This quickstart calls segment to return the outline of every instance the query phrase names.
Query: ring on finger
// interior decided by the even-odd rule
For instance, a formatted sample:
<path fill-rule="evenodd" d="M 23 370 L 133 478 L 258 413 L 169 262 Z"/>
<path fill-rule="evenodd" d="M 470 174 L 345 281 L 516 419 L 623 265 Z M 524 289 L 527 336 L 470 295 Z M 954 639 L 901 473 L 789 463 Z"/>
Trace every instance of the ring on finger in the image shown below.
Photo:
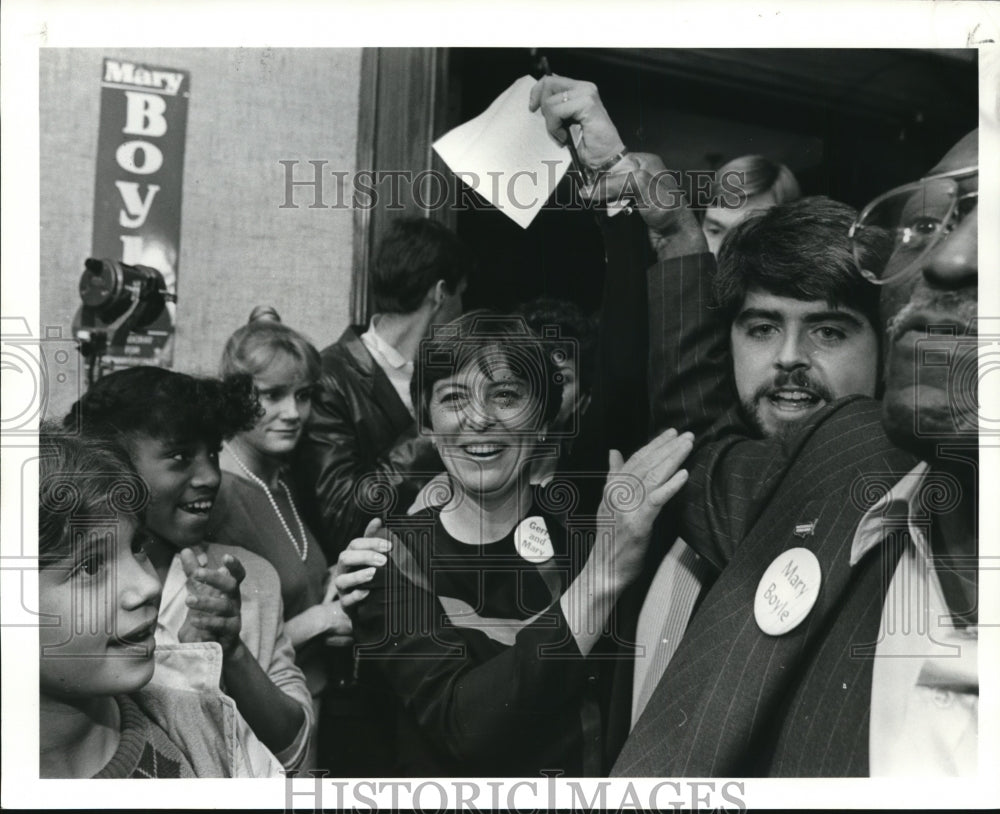
<path fill-rule="evenodd" d="M 566 103 L 569 99 L 569 93 L 565 91 L 562 95 L 562 100 L 561 98 L 562 103 Z"/>

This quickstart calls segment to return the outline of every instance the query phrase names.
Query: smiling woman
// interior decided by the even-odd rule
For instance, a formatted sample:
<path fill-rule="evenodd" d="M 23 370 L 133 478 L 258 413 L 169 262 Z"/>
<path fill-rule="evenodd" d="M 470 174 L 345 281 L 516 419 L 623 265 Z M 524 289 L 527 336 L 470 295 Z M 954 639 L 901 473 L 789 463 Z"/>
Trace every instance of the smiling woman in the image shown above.
<path fill-rule="evenodd" d="M 561 380 L 547 350 L 520 319 L 476 312 L 454 321 L 421 345 L 411 388 L 419 426 L 436 444 L 448 472 L 449 496 L 440 505 L 388 523 L 391 551 L 388 565 L 336 578 L 342 592 L 354 585 L 369 592 L 351 607 L 362 658 L 377 667 L 397 699 L 397 765 L 391 770 L 402 776 L 528 776 L 552 768 L 574 776 L 602 773 L 599 661 L 587 657 L 604 646 L 600 636 L 616 597 L 637 574 L 654 516 L 686 479 L 677 469 L 690 449 L 690 437 L 669 431 L 630 458 L 623 471 L 643 484 L 644 501 L 616 518 L 615 533 L 598 538 L 578 528 L 573 536 L 536 496 L 530 481 L 532 462 L 559 449 L 541 445 L 561 403 Z M 369 537 L 377 533 L 378 521 L 369 525 Z"/>
<path fill-rule="evenodd" d="M 267 561 L 246 549 L 206 541 L 209 517 L 221 483 L 218 454 L 223 439 L 253 425 L 258 409 L 248 380 L 223 381 L 197 378 L 159 368 L 135 367 L 104 376 L 76 403 L 66 421 L 67 426 L 81 426 L 86 434 L 122 444 L 150 491 L 145 517 L 149 538 L 143 547 L 163 586 L 156 631 L 157 645 L 215 641 L 222 649 L 222 679 L 230 697 L 257 736 L 287 768 L 299 767 L 308 749 L 312 709 L 303 674 L 294 663 L 294 651 L 284 631 L 277 574 Z"/>
<path fill-rule="evenodd" d="M 454 322 L 442 334 L 423 344 L 413 380 L 412 393 L 422 431 L 429 434 L 444 461 L 455 494 L 443 513 L 445 524 L 478 540 L 484 512 L 501 520 L 501 526 L 530 507 L 532 498 L 527 470 L 530 462 L 552 452 L 538 449 L 562 403 L 562 378 L 543 346 L 519 318 L 502 317 L 476 312 Z"/>

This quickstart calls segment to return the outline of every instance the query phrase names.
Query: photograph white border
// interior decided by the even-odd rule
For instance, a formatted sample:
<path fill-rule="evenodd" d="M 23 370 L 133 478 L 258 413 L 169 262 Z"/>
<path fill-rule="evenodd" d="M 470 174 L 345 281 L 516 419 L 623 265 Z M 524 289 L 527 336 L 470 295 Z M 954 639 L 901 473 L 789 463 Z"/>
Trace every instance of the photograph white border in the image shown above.
<path fill-rule="evenodd" d="M 297 0 L 253 2 L 57 2 L 6 0 L 2 7 L 2 62 L 0 66 L 0 121 L 2 125 L 2 314 L 27 317 L 32 331 L 39 331 L 39 49 L 43 47 L 267 47 L 450 46 L 669 47 L 980 48 L 980 166 L 984 195 L 980 201 L 980 263 L 991 271 L 980 279 L 980 314 L 1000 316 L 1000 250 L 996 225 L 1000 224 L 1000 155 L 997 150 L 998 72 L 1000 68 L 1000 6 L 985 2 L 666 2 L 505 2 L 500 16 L 496 5 L 450 2 L 369 2 L 362 6 L 338 2 Z M 2 626 L 3 807 L 205 807 L 284 808 L 287 790 L 283 781 L 162 781 L 154 787 L 116 781 L 38 781 L 37 642 L 33 628 Z M 981 776 L 978 781 L 788 780 L 745 780 L 742 797 L 748 807 L 891 807 L 938 808 L 992 807 L 1000 797 L 1000 727 L 981 726 Z M 981 622 L 981 721 L 1000 721 L 1000 647 L 1000 572 L 982 571 L 980 620 L 997 620 L 993 629 Z M 2 553 L 5 564 L 32 554 L 34 502 L 11 486 L 6 464 L 2 494 Z M 18 616 L 19 591 L 35 596 L 31 572 L 4 566 L 1 593 L 3 619 Z M 982 557 L 1000 557 L 996 501 L 983 500 Z M 1000 453 L 984 445 L 981 457 L 983 496 L 1000 480 Z M 572 804 L 564 784 L 553 801 L 522 787 L 516 800 L 522 808 Z M 984 416 L 1000 415 L 997 375 L 982 379 L 981 409 Z M 312 781 L 296 781 L 295 806 L 313 810 Z M 632 805 L 623 780 L 608 786 L 609 805 Z M 335 805 L 334 787 L 325 782 L 327 808 Z M 489 808 L 490 795 L 484 791 L 477 806 Z M 12 395 L 4 374 L 4 399 Z M 583 787 L 597 789 L 596 780 L 583 782 Z M 388 791 L 378 801 L 389 807 Z"/>

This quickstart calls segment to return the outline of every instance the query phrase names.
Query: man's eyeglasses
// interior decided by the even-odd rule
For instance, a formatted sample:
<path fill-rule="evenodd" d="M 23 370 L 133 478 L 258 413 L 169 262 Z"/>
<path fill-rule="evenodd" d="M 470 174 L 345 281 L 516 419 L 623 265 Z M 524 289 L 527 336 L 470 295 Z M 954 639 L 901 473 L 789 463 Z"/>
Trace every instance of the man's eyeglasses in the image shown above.
<path fill-rule="evenodd" d="M 977 206 L 978 192 L 960 193 L 959 181 L 979 174 L 977 166 L 931 176 L 892 190 L 878 197 L 864 208 L 849 231 L 853 254 L 862 274 L 873 283 L 882 284 L 906 274 L 920 265 L 926 256 Z"/>

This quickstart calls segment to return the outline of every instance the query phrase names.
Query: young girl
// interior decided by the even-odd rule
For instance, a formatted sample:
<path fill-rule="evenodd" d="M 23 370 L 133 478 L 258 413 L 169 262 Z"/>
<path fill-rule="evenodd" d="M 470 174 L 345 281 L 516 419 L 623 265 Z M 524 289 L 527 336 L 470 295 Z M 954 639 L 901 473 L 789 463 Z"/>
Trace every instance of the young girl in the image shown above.
<path fill-rule="evenodd" d="M 208 518 L 220 485 L 218 453 L 223 438 L 254 423 L 257 407 L 249 381 L 224 383 L 151 367 L 136 367 L 113 373 L 97 381 L 72 410 L 86 434 L 115 439 L 124 446 L 151 493 L 145 519 L 151 538 L 144 548 L 163 585 L 156 639 L 158 643 L 214 641 L 222 645 L 222 685 L 262 742 L 289 768 L 299 767 L 307 751 L 312 717 L 311 699 L 301 670 L 294 664 L 295 652 L 284 630 L 280 586 L 276 572 L 266 560 L 243 548 L 206 541 Z"/>
<path fill-rule="evenodd" d="M 220 654 L 217 643 L 181 644 L 157 648 L 154 641 L 161 585 L 142 548 L 146 537 L 138 515 L 147 491 L 124 454 L 106 443 L 61 436 L 43 429 L 40 435 L 39 540 L 40 676 L 40 775 L 44 778 L 256 777 L 279 776 L 280 765 L 255 737 L 230 700 L 218 690 Z"/>
<path fill-rule="evenodd" d="M 420 428 L 431 435 L 449 474 L 450 496 L 442 508 L 430 508 L 387 525 L 395 538 L 388 566 L 341 575 L 336 581 L 353 616 L 363 658 L 373 661 L 392 687 L 398 700 L 398 773 L 407 776 L 532 776 L 548 768 L 576 776 L 602 773 L 597 661 L 584 658 L 596 648 L 615 600 L 639 572 L 654 517 L 687 477 L 678 467 L 691 448 L 691 437 L 669 431 L 639 451 L 625 464 L 613 453 L 611 472 L 621 473 L 626 489 L 643 496 L 630 511 L 616 515 L 613 533 L 595 535 L 579 528 L 570 536 L 540 493 L 537 499 L 530 483 L 531 469 L 561 401 L 559 378 L 546 348 L 519 321 L 480 314 L 467 315 L 449 325 L 449 336 L 423 342 L 413 378 L 413 400 Z M 351 542 L 353 550 L 367 546 L 363 540 Z"/>

